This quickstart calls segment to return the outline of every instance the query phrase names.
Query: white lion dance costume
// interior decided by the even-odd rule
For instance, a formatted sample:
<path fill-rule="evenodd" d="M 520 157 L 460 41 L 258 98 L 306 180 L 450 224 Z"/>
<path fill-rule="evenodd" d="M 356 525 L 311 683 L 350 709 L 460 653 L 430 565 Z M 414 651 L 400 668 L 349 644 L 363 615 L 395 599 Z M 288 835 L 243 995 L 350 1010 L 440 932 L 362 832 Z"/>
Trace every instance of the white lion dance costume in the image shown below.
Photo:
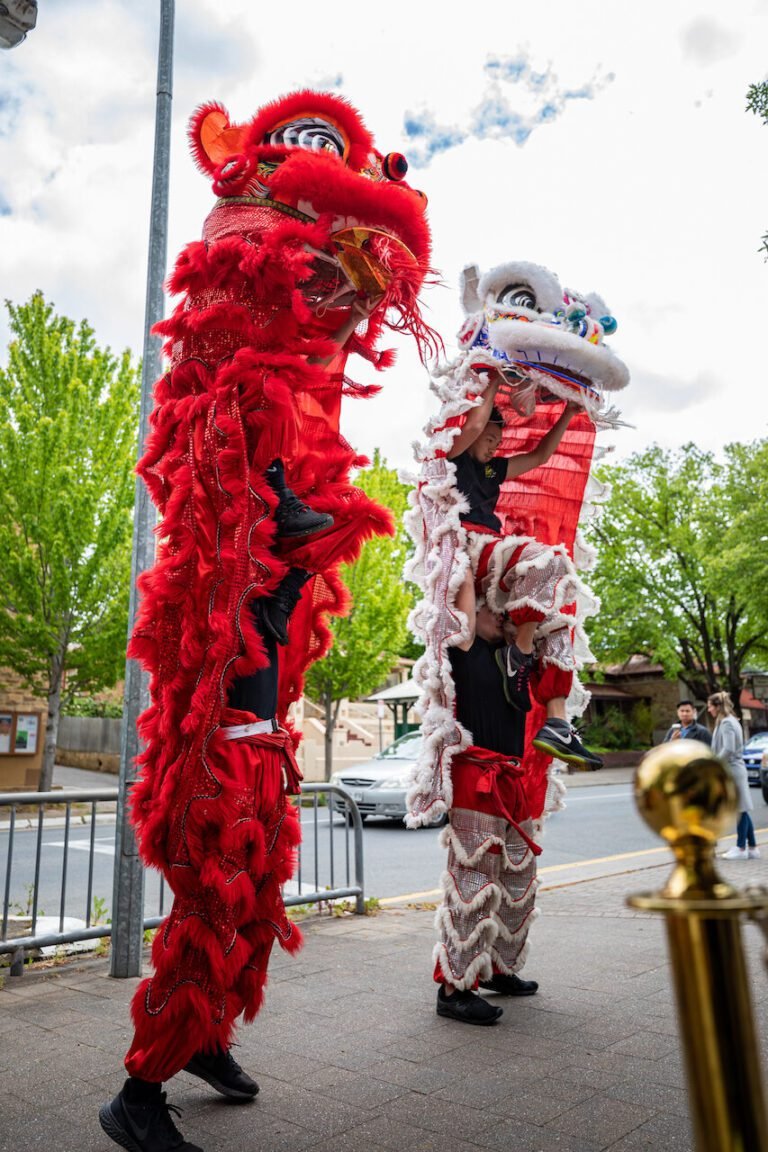
<path fill-rule="evenodd" d="M 473 267 L 463 273 L 463 303 L 467 318 L 459 334 L 459 356 L 436 374 L 432 387 L 441 402 L 439 414 L 426 425 L 426 443 L 415 448 L 422 470 L 412 497 L 409 527 L 417 548 L 408 572 L 425 593 L 410 619 L 415 634 L 427 647 L 413 674 L 420 685 L 424 748 L 409 797 L 409 827 L 430 824 L 445 811 L 451 814 L 443 835 L 449 861 L 443 877 L 444 901 L 436 916 L 440 937 L 435 952 L 435 979 L 466 990 L 499 974 L 510 976 L 523 967 L 534 909 L 538 845 L 533 840 L 545 815 L 563 805 L 558 763 L 530 743 L 546 717 L 546 703 L 552 696 L 565 697 L 570 715 L 581 714 L 589 700 L 576 675 L 590 655 L 582 625 L 598 606 L 576 571 L 589 565 L 591 556 L 579 539 L 578 526 L 600 494 L 599 485 L 590 478 L 596 428 L 615 425 L 617 414 L 604 397 L 628 384 L 627 368 L 604 344 L 617 325 L 601 298 L 564 291 L 555 275 L 536 265 L 518 262 L 499 266 L 480 276 Z M 533 699 L 519 758 L 483 749 L 456 716 L 457 694 L 451 650 L 467 638 L 469 623 L 455 602 L 470 565 L 478 594 L 516 626 L 535 620 Z M 470 411 L 482 404 L 484 391 L 502 376 L 495 401 L 504 421 L 499 457 L 508 459 L 530 451 L 553 426 L 567 400 L 580 406 L 548 462 L 502 484 L 494 512 L 502 527 L 496 533 L 466 522 L 469 503 L 457 485 L 451 447 Z M 522 727 L 522 714 L 509 710 L 509 725 Z"/>

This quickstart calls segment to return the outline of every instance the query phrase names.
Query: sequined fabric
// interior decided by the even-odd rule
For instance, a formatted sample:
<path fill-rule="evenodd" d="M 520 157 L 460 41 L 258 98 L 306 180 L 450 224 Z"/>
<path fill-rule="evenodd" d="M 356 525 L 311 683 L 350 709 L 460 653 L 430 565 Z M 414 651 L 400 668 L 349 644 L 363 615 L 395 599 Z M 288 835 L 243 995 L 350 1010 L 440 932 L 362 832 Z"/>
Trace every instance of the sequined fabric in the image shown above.
<path fill-rule="evenodd" d="M 535 914 L 536 858 L 519 832 L 502 818 L 469 810 L 454 808 L 443 836 L 448 848 L 447 867 L 442 879 L 444 897 L 436 919 L 440 939 L 435 949 L 436 970 L 442 978 L 459 988 L 472 988 L 478 979 L 489 979 L 495 970 L 509 974 L 521 968 L 526 957 L 528 932 Z M 532 820 L 524 820 L 520 825 L 526 834 L 533 836 Z"/>

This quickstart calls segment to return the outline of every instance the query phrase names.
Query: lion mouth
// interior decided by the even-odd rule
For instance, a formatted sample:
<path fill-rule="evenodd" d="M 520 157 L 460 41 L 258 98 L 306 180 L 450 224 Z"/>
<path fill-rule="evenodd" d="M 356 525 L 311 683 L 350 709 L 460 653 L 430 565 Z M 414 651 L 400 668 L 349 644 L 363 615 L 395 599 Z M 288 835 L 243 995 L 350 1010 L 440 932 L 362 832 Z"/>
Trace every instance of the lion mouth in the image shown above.
<path fill-rule="evenodd" d="M 398 237 L 384 230 L 353 225 L 341 228 L 331 234 L 329 252 L 310 248 L 315 258 L 315 273 L 311 281 L 305 288 L 305 298 L 316 306 L 335 309 L 347 307 L 355 297 L 362 295 L 368 298 L 384 297 L 391 289 L 394 282 L 418 276 L 419 270 L 416 257 Z"/>
<path fill-rule="evenodd" d="M 478 331 L 473 341 L 473 352 L 484 352 L 498 368 L 508 367 L 526 377 L 546 377 L 599 399 L 605 390 L 612 391 L 624 387 L 628 379 L 628 369 L 604 344 L 565 330 L 559 325 L 532 321 L 520 322 L 520 317 L 509 317 Z"/>
<path fill-rule="evenodd" d="M 519 367 L 524 376 L 532 371 L 567 384 L 572 384 L 598 398 L 600 394 L 599 389 L 591 379 L 582 373 L 575 370 L 566 364 L 559 364 L 555 362 L 537 361 L 510 357 L 511 363 Z"/>

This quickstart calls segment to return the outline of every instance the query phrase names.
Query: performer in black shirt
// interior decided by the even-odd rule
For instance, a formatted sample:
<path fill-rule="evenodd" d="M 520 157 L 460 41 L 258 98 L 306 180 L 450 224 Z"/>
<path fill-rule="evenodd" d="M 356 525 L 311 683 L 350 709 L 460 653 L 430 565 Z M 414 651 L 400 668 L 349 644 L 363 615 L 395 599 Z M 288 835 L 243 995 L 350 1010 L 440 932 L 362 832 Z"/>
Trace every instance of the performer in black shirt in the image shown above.
<path fill-rule="evenodd" d="M 456 718 L 469 735 L 471 743 L 451 761 L 453 797 L 449 823 L 443 834 L 448 850 L 447 868 L 443 876 L 444 900 L 436 918 L 441 936 L 435 950 L 435 979 L 438 983 L 437 1014 L 473 1024 L 495 1024 L 503 1012 L 476 992 L 477 986 L 502 995 L 533 995 L 538 983 L 521 979 L 516 973 L 526 963 L 528 930 L 534 915 L 537 846 L 522 784 L 519 762 L 524 746 L 525 716 L 509 704 L 495 655 L 503 643 L 502 620 L 483 604 L 476 609 L 474 585 L 470 572 L 457 598 L 457 607 L 466 615 L 469 627 L 467 637 L 449 650 L 456 695 Z"/>

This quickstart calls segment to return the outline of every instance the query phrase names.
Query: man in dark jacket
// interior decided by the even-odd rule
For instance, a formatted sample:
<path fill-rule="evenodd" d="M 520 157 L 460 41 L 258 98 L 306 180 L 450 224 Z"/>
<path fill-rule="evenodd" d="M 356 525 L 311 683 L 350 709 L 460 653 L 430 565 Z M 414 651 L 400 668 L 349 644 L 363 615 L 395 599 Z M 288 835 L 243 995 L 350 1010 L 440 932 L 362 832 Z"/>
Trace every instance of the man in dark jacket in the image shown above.
<path fill-rule="evenodd" d="M 679 723 L 672 725 L 664 738 L 664 742 L 680 739 L 691 739 L 696 740 L 711 746 L 711 734 L 707 727 L 697 722 L 695 705 L 689 699 L 680 702 L 677 708 L 677 712 Z"/>

